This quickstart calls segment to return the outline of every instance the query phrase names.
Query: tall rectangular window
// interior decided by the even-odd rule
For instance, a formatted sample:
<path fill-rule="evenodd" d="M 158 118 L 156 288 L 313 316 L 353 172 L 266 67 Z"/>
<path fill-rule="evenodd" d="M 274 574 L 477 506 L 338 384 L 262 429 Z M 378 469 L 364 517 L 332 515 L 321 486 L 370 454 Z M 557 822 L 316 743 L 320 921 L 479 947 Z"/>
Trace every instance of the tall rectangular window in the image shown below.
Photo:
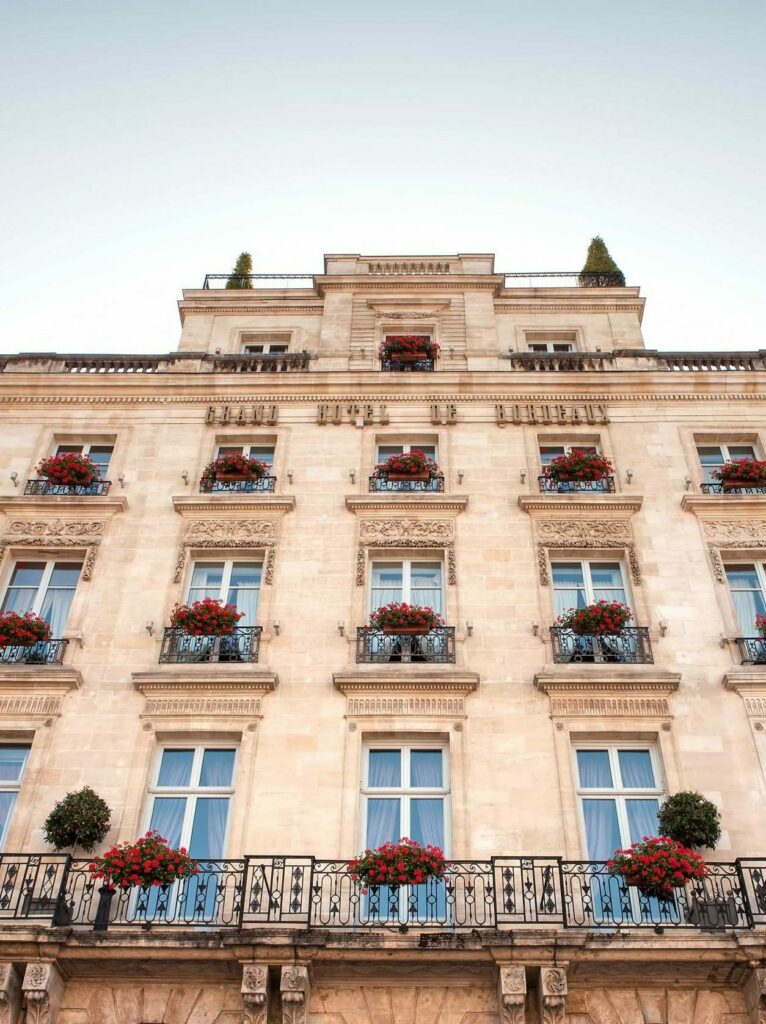
<path fill-rule="evenodd" d="M 232 454 L 243 454 L 247 457 L 256 459 L 272 468 L 274 463 L 275 448 L 274 444 L 262 444 L 258 443 L 248 444 L 246 443 L 237 445 L 229 444 L 219 445 L 216 453 L 216 457 Z"/>
<path fill-rule="evenodd" d="M 261 561 L 227 559 L 222 561 L 196 561 L 192 568 L 188 590 L 188 599 L 189 603 L 209 597 L 228 603 L 234 604 L 240 612 L 244 612 L 244 616 L 237 624 L 241 627 L 248 627 L 257 625 L 257 613 L 262 571 Z"/>
<path fill-rule="evenodd" d="M 0 849 L 4 848 L 8 828 L 26 767 L 30 750 L 29 746 L 10 744 L 0 744 Z"/>
<path fill-rule="evenodd" d="M 384 744 L 371 746 L 365 750 L 362 790 L 363 845 L 374 849 L 386 842 L 408 837 L 423 845 L 433 845 L 445 850 L 448 839 L 450 784 L 448 758 L 445 745 L 414 742 L 410 745 Z"/>
<path fill-rule="evenodd" d="M 766 615 L 766 566 L 762 563 L 744 563 L 740 564 L 728 564 L 725 570 L 730 591 L 743 637 L 752 637 L 756 635 L 756 615 Z"/>
<path fill-rule="evenodd" d="M 601 600 L 616 601 L 628 603 L 622 568 L 619 562 L 557 561 L 551 564 L 554 597 L 556 614 L 560 615 L 572 608 L 581 608 Z"/>
<path fill-rule="evenodd" d="M 371 581 L 369 607 L 370 612 L 390 603 L 402 603 L 430 607 L 439 614 L 443 614 L 443 581 L 442 566 L 441 562 L 416 561 L 407 559 L 400 561 L 373 561 L 371 569 Z"/>
<path fill-rule="evenodd" d="M 377 444 L 377 464 L 383 463 L 388 459 L 394 456 L 408 453 L 414 449 L 423 452 L 423 454 L 437 462 L 437 447 L 435 443 L 431 442 L 424 442 L 424 443 L 413 441 L 414 442 L 390 443 L 386 442 Z"/>
<path fill-rule="evenodd" d="M 22 614 L 32 611 L 49 623 L 53 638 L 60 638 L 65 628 L 82 567 L 81 562 L 59 561 L 25 561 L 16 561 L 2 604 L 2 611 L 12 611 Z"/>
<path fill-rule="evenodd" d="M 754 446 L 750 444 L 722 444 L 718 445 L 697 445 L 697 451 L 703 475 L 703 482 L 714 484 L 718 482 L 713 475 L 713 471 L 728 462 L 744 459 L 757 458 Z"/>

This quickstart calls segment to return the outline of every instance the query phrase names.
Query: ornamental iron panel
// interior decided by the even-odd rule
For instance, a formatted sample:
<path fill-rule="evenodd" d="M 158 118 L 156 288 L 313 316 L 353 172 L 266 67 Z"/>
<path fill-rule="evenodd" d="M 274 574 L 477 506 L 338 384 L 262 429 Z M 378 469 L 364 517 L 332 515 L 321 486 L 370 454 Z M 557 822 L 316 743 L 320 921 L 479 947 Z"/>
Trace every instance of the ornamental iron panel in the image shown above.
<path fill-rule="evenodd" d="M 205 493 L 261 493 L 274 492 L 277 478 L 272 475 L 259 478 L 251 478 L 240 480 L 200 480 L 199 491 Z"/>
<path fill-rule="evenodd" d="M 624 627 L 618 634 L 597 636 L 576 634 L 569 627 L 555 626 L 550 628 L 553 651 L 553 659 L 555 663 L 572 663 L 653 664 L 653 658 L 648 627 Z"/>
<path fill-rule="evenodd" d="M 608 475 L 599 480 L 557 480 L 547 475 L 538 475 L 539 489 L 543 493 L 615 493 L 615 483 L 614 476 Z"/>
<path fill-rule="evenodd" d="M 68 640 L 60 639 L 52 639 L 45 641 L 40 641 L 30 646 L 12 645 L 0 647 L 0 664 L 54 665 L 62 663 Z"/>
<path fill-rule="evenodd" d="M 455 627 L 436 627 L 423 634 L 417 635 L 390 633 L 368 627 L 357 627 L 356 662 L 380 664 L 387 663 L 455 663 Z"/>
<path fill-rule="evenodd" d="M 234 627 L 232 634 L 222 635 L 188 635 L 178 628 L 165 627 L 159 659 L 159 663 L 170 663 L 175 664 L 256 662 L 258 658 L 262 629 L 259 625 L 249 627 Z"/>
<path fill-rule="evenodd" d="M 425 358 L 421 360 L 406 361 L 399 359 L 392 358 L 382 361 L 382 371 L 405 372 L 433 372 L 435 368 L 435 360 L 432 358 Z"/>
<path fill-rule="evenodd" d="M 389 473 L 383 471 L 369 477 L 369 492 L 444 492 L 444 476 L 440 475 L 431 477 L 425 480 L 419 479 L 392 479 Z"/>
<path fill-rule="evenodd" d="M 700 485 L 702 493 L 710 495 L 766 495 L 766 486 L 739 485 L 731 485 L 724 487 L 723 483 L 703 483 Z"/>
<path fill-rule="evenodd" d="M 762 664 L 766 663 L 766 640 L 762 637 L 740 637 L 736 639 L 742 662 L 748 664 Z"/>
<path fill-rule="evenodd" d="M 23 493 L 27 495 L 44 496 L 48 495 L 59 496 L 101 496 L 107 494 L 112 483 L 107 480 L 98 480 L 88 485 L 76 485 L 58 484 L 46 479 L 28 479 Z"/>

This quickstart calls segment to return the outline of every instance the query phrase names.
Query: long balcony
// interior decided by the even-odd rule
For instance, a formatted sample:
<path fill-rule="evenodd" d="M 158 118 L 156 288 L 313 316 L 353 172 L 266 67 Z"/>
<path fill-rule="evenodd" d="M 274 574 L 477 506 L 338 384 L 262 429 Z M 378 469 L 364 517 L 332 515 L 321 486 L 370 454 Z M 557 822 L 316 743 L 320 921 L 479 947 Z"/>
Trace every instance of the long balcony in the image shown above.
<path fill-rule="evenodd" d="M 435 628 L 424 634 L 390 633 L 368 627 L 357 627 L 356 662 L 377 664 L 394 663 L 404 664 L 415 663 L 455 663 L 455 627 L 440 626 Z"/>
<path fill-rule="evenodd" d="M 38 642 L 30 646 L 12 645 L 0 647 L 0 665 L 20 664 L 35 665 L 61 665 L 68 644 L 68 640 L 62 639 L 51 639 Z"/>
<path fill-rule="evenodd" d="M 240 373 L 305 371 L 310 369 L 311 354 L 307 351 L 293 353 L 251 353 L 214 356 L 213 361 L 213 372 Z"/>
<path fill-rule="evenodd" d="M 444 475 L 428 477 L 424 479 L 412 478 L 404 478 L 404 474 L 392 474 L 382 471 L 369 477 L 369 492 L 424 492 L 435 493 L 444 491 Z"/>
<path fill-rule="evenodd" d="M 24 491 L 24 495 L 47 496 L 73 496 L 84 497 L 106 495 L 109 491 L 112 482 L 105 480 L 98 480 L 88 485 L 76 485 L 58 484 L 46 479 L 28 479 Z"/>
<path fill-rule="evenodd" d="M 736 640 L 739 650 L 741 659 L 743 664 L 766 664 L 766 639 L 763 637 L 738 637 Z"/>
<path fill-rule="evenodd" d="M 160 664 L 229 663 L 250 663 L 258 661 L 262 629 L 259 625 L 248 627 L 235 627 L 231 635 L 188 635 L 178 628 L 165 627 L 159 659 Z"/>
<path fill-rule="evenodd" d="M 437 929 L 441 931 L 556 929 L 608 930 L 621 929 L 746 930 L 766 925 L 766 858 L 752 858 L 709 864 L 710 876 L 676 889 L 669 901 L 647 896 L 610 874 L 604 862 L 563 860 L 556 857 L 497 856 L 480 861 L 449 861 L 445 876 L 419 885 L 398 887 L 372 886 L 365 893 L 352 879 L 345 860 L 320 860 L 312 856 L 247 856 L 235 860 L 197 860 L 198 874 L 173 885 L 108 893 L 88 870 L 89 860 L 46 854 L 4 854 L 0 856 L 0 922 L 4 925 L 38 923 L 102 931 L 112 928 L 159 928 L 276 929 Z"/>
<path fill-rule="evenodd" d="M 726 486 L 721 483 L 702 483 L 700 486 L 703 494 L 714 495 L 766 495 L 766 486 L 738 486 L 730 484 Z"/>
<path fill-rule="evenodd" d="M 648 627 L 625 627 L 617 634 L 600 636 L 576 634 L 570 628 L 559 626 L 550 627 L 553 650 L 553 659 L 555 663 L 574 663 L 653 664 L 653 656 Z"/>
<path fill-rule="evenodd" d="M 201 493 L 270 493 L 274 492 L 277 478 L 272 476 L 231 480 L 219 479 L 201 479 L 199 488 Z"/>
<path fill-rule="evenodd" d="M 615 483 L 614 476 L 609 475 L 599 480 L 558 480 L 544 474 L 538 476 L 539 492 L 548 494 L 555 493 L 563 494 L 576 493 L 585 493 L 589 494 L 602 493 L 615 493 Z"/>

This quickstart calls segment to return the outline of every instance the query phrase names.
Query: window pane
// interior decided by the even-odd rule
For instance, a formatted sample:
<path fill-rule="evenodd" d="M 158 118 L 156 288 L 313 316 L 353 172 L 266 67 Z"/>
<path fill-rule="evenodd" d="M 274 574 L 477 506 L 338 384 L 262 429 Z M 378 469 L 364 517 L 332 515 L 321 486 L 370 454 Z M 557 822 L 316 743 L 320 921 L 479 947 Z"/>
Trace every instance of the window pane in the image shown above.
<path fill-rule="evenodd" d="M 553 563 L 551 567 L 554 592 L 554 602 L 557 615 L 564 614 L 568 609 L 585 607 L 586 603 L 584 579 L 582 567 L 579 563 Z"/>
<path fill-rule="evenodd" d="M 598 602 L 599 600 L 626 602 L 626 595 L 623 582 L 621 569 L 618 563 L 591 563 L 590 568 L 594 601 Z"/>
<path fill-rule="evenodd" d="M 62 444 L 57 446 L 56 455 L 71 454 L 81 454 L 83 450 L 83 445 L 69 444 Z"/>
<path fill-rule="evenodd" d="M 400 800 L 396 799 L 370 798 L 367 803 L 367 846 L 373 849 L 388 841 L 396 842 L 401 836 Z"/>
<path fill-rule="evenodd" d="M 189 844 L 189 853 L 193 858 L 208 859 L 215 859 L 223 857 L 229 802 L 229 798 L 199 798 L 196 802 L 191 836 Z"/>
<path fill-rule="evenodd" d="M 32 587 L 37 588 L 41 582 L 46 563 L 40 562 L 17 562 L 14 569 L 9 585 L 12 587 Z"/>
<path fill-rule="evenodd" d="M 150 824 L 150 829 L 157 831 L 159 835 L 166 839 L 170 846 L 177 848 L 183 842 L 181 833 L 186 806 L 186 798 L 180 797 L 173 798 L 165 797 L 156 797 L 154 802 Z"/>
<path fill-rule="evenodd" d="M 411 755 L 411 787 L 425 787 L 434 788 L 443 786 L 442 754 L 441 750 L 412 750 Z"/>
<path fill-rule="evenodd" d="M 220 445 L 217 450 L 218 452 L 218 456 L 234 454 L 243 454 L 243 445 Z"/>
<path fill-rule="evenodd" d="M 433 608 L 437 613 L 442 614 L 442 572 L 440 564 L 413 564 L 411 572 L 411 603 L 415 605 L 427 606 Z"/>
<path fill-rule="evenodd" d="M 411 450 L 418 450 L 428 457 L 435 460 L 436 458 L 436 447 L 432 444 L 425 444 L 415 443 L 409 446 Z"/>
<path fill-rule="evenodd" d="M 599 800 L 595 799 L 584 799 L 582 803 L 585 826 L 588 857 L 592 860 L 606 860 L 618 849 L 623 845 L 620 836 L 616 804 L 612 799 Z"/>
<path fill-rule="evenodd" d="M 618 750 L 618 758 L 623 788 L 655 788 L 656 784 L 649 750 Z"/>
<path fill-rule="evenodd" d="M 274 446 L 265 446 L 251 445 L 249 450 L 250 452 L 250 456 L 262 462 L 270 467 L 273 467 L 274 459 Z"/>
<path fill-rule="evenodd" d="M 80 573 L 81 565 L 74 563 L 55 563 L 49 584 L 44 595 L 40 610 L 40 616 L 49 623 L 53 637 L 61 637 L 65 628 Z"/>
<path fill-rule="evenodd" d="M 403 450 L 403 445 L 378 445 L 378 462 L 384 462 L 392 456 L 402 454 Z"/>
<path fill-rule="evenodd" d="M 91 461 L 95 463 L 99 470 L 100 478 L 105 479 L 106 475 L 113 451 L 113 446 L 98 445 L 94 445 L 90 447 L 89 456 Z"/>
<path fill-rule="evenodd" d="M 729 586 L 741 630 L 745 636 L 754 634 L 756 627 L 756 615 L 766 614 L 766 603 L 760 587 L 760 582 L 754 565 L 726 566 L 726 573 Z"/>
<path fill-rule="evenodd" d="M 577 750 L 577 761 L 580 784 L 580 788 L 613 788 L 613 781 L 608 750 Z"/>
<path fill-rule="evenodd" d="M 19 781 L 21 779 L 29 752 L 29 747 L 20 747 L 4 746 L 0 748 L 0 781 L 5 782 Z"/>
<path fill-rule="evenodd" d="M 418 798 L 411 801 L 411 814 L 410 837 L 422 845 L 433 845 L 444 849 L 444 808 L 442 799 L 424 799 Z"/>
<path fill-rule="evenodd" d="M 193 750 L 167 749 L 163 751 L 157 785 L 178 787 L 191 785 L 191 776 L 194 754 Z"/>
<path fill-rule="evenodd" d="M 712 466 L 721 465 L 724 461 L 723 454 L 719 446 L 698 446 L 697 450 L 701 465 L 706 466 Z"/>
<path fill-rule="evenodd" d="M 368 786 L 373 787 L 399 787 L 401 783 L 401 750 L 371 750 L 369 754 L 368 769 Z"/>
<path fill-rule="evenodd" d="M 235 754 L 234 749 L 206 749 L 203 755 L 199 786 L 204 787 L 226 787 L 231 786 Z"/>
<path fill-rule="evenodd" d="M 17 794 L 14 792 L 2 792 L 0 795 L 0 839 L 4 838 L 7 828 L 15 803 Z"/>
<path fill-rule="evenodd" d="M 31 610 L 36 598 L 45 567 L 45 563 L 18 562 L 14 569 L 9 586 L 3 599 L 2 611 L 14 611 L 23 614 Z"/>
<path fill-rule="evenodd" d="M 258 602 L 262 566 L 258 563 L 235 563 L 232 567 L 231 582 L 226 599 L 230 603 L 235 605 L 240 612 L 245 612 L 244 617 L 237 623 L 241 627 L 256 626 Z"/>
<path fill-rule="evenodd" d="M 50 580 L 49 587 L 61 587 L 76 588 L 79 579 L 81 568 L 81 563 L 66 563 L 58 562 L 54 564 Z"/>
<path fill-rule="evenodd" d="M 402 601 L 403 583 L 402 567 L 401 563 L 373 563 L 371 577 L 372 581 L 371 588 L 371 611 L 389 603 Z"/>
<path fill-rule="evenodd" d="M 753 445 L 729 445 L 728 450 L 730 459 L 734 460 L 738 459 L 755 458 L 755 451 Z"/>
<path fill-rule="evenodd" d="M 727 578 L 732 589 L 743 589 L 760 590 L 760 585 L 757 573 L 754 565 L 727 565 L 726 570 Z"/>
<path fill-rule="evenodd" d="M 191 578 L 188 599 L 190 603 L 209 597 L 216 599 L 220 599 L 223 570 L 223 563 L 207 562 L 199 562 L 194 565 Z"/>
<path fill-rule="evenodd" d="M 659 805 L 657 800 L 635 800 L 631 799 L 626 801 L 626 808 L 627 812 L 630 843 L 639 842 L 645 837 L 657 836 L 658 826 L 657 818 Z"/>

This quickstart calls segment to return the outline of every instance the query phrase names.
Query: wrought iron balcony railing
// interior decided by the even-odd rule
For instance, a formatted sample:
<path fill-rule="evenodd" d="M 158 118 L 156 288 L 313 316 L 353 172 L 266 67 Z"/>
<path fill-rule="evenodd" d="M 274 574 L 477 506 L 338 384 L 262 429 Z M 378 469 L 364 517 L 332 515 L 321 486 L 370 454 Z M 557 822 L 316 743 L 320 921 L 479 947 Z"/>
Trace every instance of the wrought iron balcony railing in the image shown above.
<path fill-rule="evenodd" d="M 432 372 L 435 368 L 435 360 L 432 358 L 426 358 L 421 360 L 407 361 L 394 358 L 382 361 L 382 371 L 405 372 Z"/>
<path fill-rule="evenodd" d="M 51 639 L 46 641 L 41 641 L 31 646 L 11 645 L 0 647 L 0 664 L 6 665 L 11 664 L 48 665 L 61 664 L 68 644 L 68 640 L 62 639 Z"/>
<path fill-rule="evenodd" d="M 717 495 L 721 494 L 728 495 L 766 495 L 766 485 L 762 486 L 755 486 L 749 485 L 724 487 L 723 483 L 701 483 L 701 490 L 703 494 Z"/>
<path fill-rule="evenodd" d="M 550 630 L 553 649 L 553 659 L 555 663 L 599 663 L 652 664 L 653 658 L 648 627 L 624 627 L 619 634 L 600 636 L 575 634 L 570 628 L 554 625 Z"/>
<path fill-rule="evenodd" d="M 556 480 L 544 473 L 543 475 L 538 476 L 539 488 L 542 493 L 615 493 L 615 483 L 614 476 L 610 475 L 598 480 Z"/>
<path fill-rule="evenodd" d="M 738 637 L 736 640 L 739 650 L 742 662 L 746 664 L 766 664 L 766 640 L 762 637 Z"/>
<path fill-rule="evenodd" d="M 391 634 L 368 627 L 357 627 L 356 663 L 455 663 L 455 627 L 437 627 L 425 634 L 413 635 L 402 633 Z"/>
<path fill-rule="evenodd" d="M 229 480 L 201 480 L 199 488 L 201 493 L 225 493 L 229 492 L 246 493 L 266 493 L 275 491 L 276 477 L 268 476 L 257 479 Z"/>
<path fill-rule="evenodd" d="M 187 634 L 178 628 L 169 627 L 165 628 L 158 662 L 175 664 L 256 662 L 258 658 L 262 631 L 262 627 L 252 626 L 250 627 L 235 627 L 232 635 L 206 635 L 196 636 Z"/>
<path fill-rule="evenodd" d="M 74 485 L 58 484 L 45 479 L 29 479 L 26 484 L 24 494 L 29 495 L 80 496 L 101 496 L 107 494 L 112 483 L 107 480 L 98 480 L 89 485 Z"/>
<path fill-rule="evenodd" d="M 167 886 L 110 892 L 88 870 L 89 860 L 49 854 L 1 854 L 0 859 L 0 925 L 36 923 L 104 930 L 110 927 L 207 927 L 236 930 L 266 928 L 313 929 L 429 928 L 446 931 L 536 928 L 600 930 L 673 928 L 677 929 L 742 930 L 766 926 L 766 858 L 751 858 L 708 864 L 709 876 L 676 889 L 669 901 L 647 896 L 609 873 L 605 862 L 566 861 L 556 857 L 499 856 L 476 861 L 449 861 L 445 877 L 414 886 L 370 886 L 366 893 L 352 879 L 346 862 L 305 856 L 251 856 L 230 860 L 198 860 L 198 875 Z"/>
<path fill-rule="evenodd" d="M 369 492 L 411 492 L 415 491 L 426 492 L 444 492 L 444 475 L 431 477 L 425 480 L 419 479 L 394 479 L 386 472 L 382 472 L 369 477 Z"/>

